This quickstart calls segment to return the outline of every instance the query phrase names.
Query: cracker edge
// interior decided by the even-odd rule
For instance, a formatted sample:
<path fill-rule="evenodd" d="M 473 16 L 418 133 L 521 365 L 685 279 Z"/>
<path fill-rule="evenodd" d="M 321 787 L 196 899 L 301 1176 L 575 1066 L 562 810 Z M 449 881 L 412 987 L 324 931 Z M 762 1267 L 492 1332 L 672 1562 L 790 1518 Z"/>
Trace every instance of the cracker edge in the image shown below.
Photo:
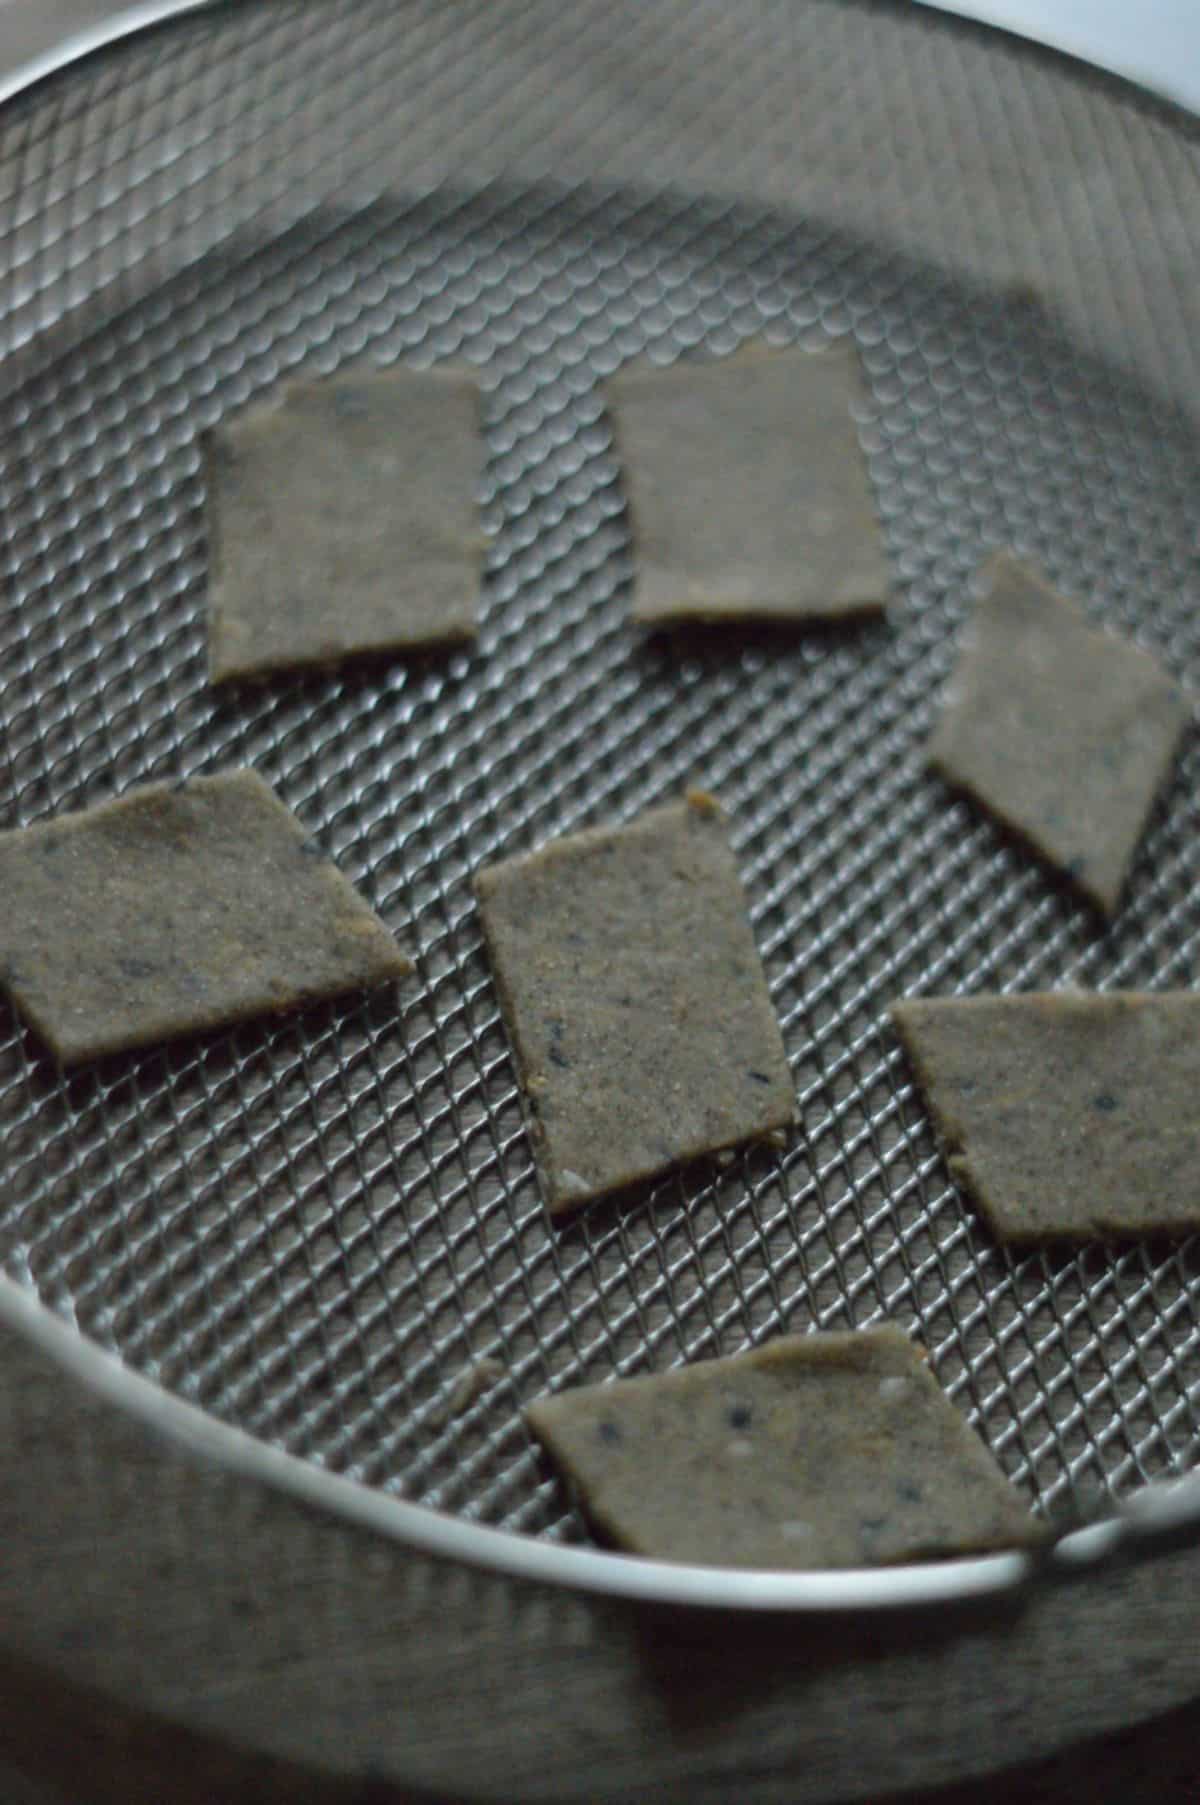
<path fill-rule="evenodd" d="M 973 602 L 959 632 L 954 665 L 940 695 L 938 715 L 924 745 L 924 766 L 953 793 L 966 799 L 1070 892 L 1085 899 L 1108 922 L 1119 912 L 1154 810 L 1171 779 L 1180 758 L 1182 740 L 1195 718 L 1194 701 L 1151 652 L 1112 628 L 1093 626 L 1079 603 L 1054 587 L 1040 569 L 1027 563 L 1008 548 L 993 549 L 969 579 Z M 1139 831 L 1115 885 L 1101 888 L 1062 864 L 1014 814 L 985 796 L 975 784 L 952 769 L 933 745 L 947 711 L 946 690 L 953 684 L 963 661 L 973 649 L 971 638 L 976 612 L 992 598 L 998 578 L 1006 571 L 1013 572 L 1037 590 L 1047 602 L 1070 614 L 1078 628 L 1099 641 L 1109 641 L 1143 660 L 1178 707 L 1178 721 L 1155 778 Z"/>
<path fill-rule="evenodd" d="M 575 1504 L 601 1540 L 629 1553 L 666 1561 L 665 1555 L 647 1556 L 624 1539 L 602 1511 L 592 1510 L 576 1477 L 559 1457 L 537 1421 L 545 1422 L 548 1407 L 551 1420 L 579 1391 L 595 1396 L 612 1389 L 687 1390 L 690 1375 L 701 1369 L 714 1372 L 790 1365 L 802 1349 L 809 1368 L 849 1369 L 863 1374 L 871 1372 L 879 1352 L 905 1375 L 913 1378 L 933 1397 L 933 1392 L 959 1421 L 963 1436 L 973 1443 L 1017 1506 L 1023 1506 L 1029 1527 L 1025 1538 L 1002 1541 L 969 1550 L 948 1551 L 942 1548 L 911 1552 L 877 1563 L 880 1569 L 926 1559 L 972 1558 L 990 1552 L 1035 1549 L 1050 1539 L 1051 1527 L 1034 1515 L 988 1445 L 957 1408 L 931 1373 L 927 1349 L 891 1322 L 865 1330 L 824 1331 L 779 1336 L 739 1354 L 689 1362 L 662 1372 L 546 1393 L 522 1407 L 523 1420 Z M 834 1568 L 797 1569 L 797 1571 L 847 1571 Z"/>
<path fill-rule="evenodd" d="M 212 687 L 240 684 L 259 687 L 278 677 L 294 677 L 386 662 L 400 657 L 450 651 L 476 645 L 480 629 L 480 604 L 489 536 L 482 530 L 463 544 L 464 563 L 475 578 L 476 604 L 472 623 L 456 625 L 437 638 L 389 641 L 318 655 L 245 664 L 218 656 L 218 621 L 227 607 L 222 537 L 219 530 L 214 475 L 218 441 L 248 429 L 268 430 L 279 422 L 293 396 L 353 382 L 430 380 L 456 389 L 473 400 L 482 467 L 488 453 L 482 418 L 482 390 L 470 366 L 458 362 L 421 371 L 406 365 L 345 367 L 327 376 L 299 376 L 277 385 L 268 397 L 232 414 L 199 434 L 207 552 L 206 614 L 206 655 L 208 683 Z"/>
<path fill-rule="evenodd" d="M 510 1053 L 516 1068 L 521 1109 L 547 1213 L 554 1219 L 564 1218 L 593 1201 L 610 1198 L 672 1170 L 683 1169 L 727 1149 L 751 1145 L 778 1146 L 775 1137 L 798 1120 L 799 1110 L 793 1084 L 788 1119 L 688 1157 L 666 1162 L 659 1168 L 619 1185 L 576 1191 L 554 1187 L 551 1182 L 556 1170 L 549 1162 L 546 1133 L 537 1107 L 538 1074 L 528 1071 L 516 1031 L 512 999 L 488 925 L 486 906 L 500 873 L 536 857 L 570 856 L 578 846 L 598 844 L 653 816 L 689 811 L 726 830 L 731 817 L 713 794 L 692 784 L 678 800 L 654 806 L 625 823 L 584 828 L 549 839 L 541 845 L 476 869 L 471 881 Z M 747 900 L 742 886 L 743 909 Z"/>
<path fill-rule="evenodd" d="M 899 999 L 888 1006 L 887 1014 L 908 1061 L 921 1096 L 923 1108 L 952 1182 L 985 1224 L 999 1245 L 1027 1250 L 1052 1247 L 1079 1249 L 1087 1245 L 1137 1242 L 1155 1236 L 1178 1240 L 1200 1229 L 1200 1204 L 1195 1222 L 1188 1224 L 1151 1218 L 1138 1225 L 1094 1222 L 1085 1227 L 1070 1226 L 1035 1228 L 1024 1234 L 1002 1223 L 978 1184 L 965 1147 L 956 1145 L 941 1110 L 934 1105 L 930 1069 L 903 1026 L 903 1015 L 913 1005 L 954 1003 L 967 1008 L 974 1002 L 993 1001 L 1001 994 L 1017 999 L 1074 996 L 1077 1000 L 1125 995 L 1152 1000 L 1174 992 L 1099 992 L 1066 989 L 1046 992 L 984 993 L 978 996 L 941 998 L 917 997 Z"/>
<path fill-rule="evenodd" d="M 72 1043 L 56 1032 L 5 982 L 2 988 L 14 1009 L 63 1072 L 107 1058 L 145 1051 L 231 1028 L 247 1021 L 281 1017 L 336 995 L 367 994 L 413 974 L 415 967 L 379 916 L 328 853 L 323 858 L 340 884 L 393 949 L 394 967 L 381 975 L 376 984 L 316 995 L 306 992 L 278 1005 L 250 1005 L 213 1021 L 187 1026 L 167 1035 L 94 1045 L 89 1042 Z M 299 847 L 310 838 L 299 819 L 253 766 L 234 766 L 180 780 L 165 780 L 132 786 L 129 790 L 75 810 L 64 811 L 28 825 L 0 832 L 0 843 L 55 832 L 80 833 L 99 816 L 126 811 L 147 797 L 166 795 L 194 786 L 210 787 L 237 780 L 260 793 L 285 820 Z"/>
<path fill-rule="evenodd" d="M 621 438 L 619 400 L 621 389 L 674 388 L 679 377 L 709 374 L 738 364 L 827 359 L 842 361 L 850 373 L 849 402 L 867 397 L 861 354 L 855 340 L 847 334 L 818 348 L 768 345 L 760 339 L 747 340 L 726 356 L 681 357 L 666 365 L 653 362 L 644 353 L 603 380 L 600 390 L 610 426 L 613 450 L 621 469 L 620 482 L 633 558 L 633 577 L 628 615 L 631 624 L 660 632 L 707 626 L 792 632 L 828 629 L 887 618 L 894 598 L 891 586 L 880 597 L 857 600 L 802 614 L 789 613 L 786 606 L 744 605 L 715 601 L 690 604 L 684 600 L 651 608 L 642 598 L 637 512 L 627 475 L 630 460 Z M 865 454 L 858 445 L 885 564 L 887 557 L 883 528 Z"/>

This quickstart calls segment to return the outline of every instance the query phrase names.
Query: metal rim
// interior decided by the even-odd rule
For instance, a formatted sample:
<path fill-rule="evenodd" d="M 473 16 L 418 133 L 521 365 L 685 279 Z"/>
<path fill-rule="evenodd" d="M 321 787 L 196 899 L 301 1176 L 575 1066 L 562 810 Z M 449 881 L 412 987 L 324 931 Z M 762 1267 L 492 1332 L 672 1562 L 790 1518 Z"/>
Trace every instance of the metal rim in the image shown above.
<path fill-rule="evenodd" d="M 66 32 L 51 19 L 34 18 L 33 30 L 42 36 L 20 49 L 17 60 L 7 68 L 0 62 L 0 104 L 96 51 L 142 31 L 190 13 L 217 9 L 225 0 L 140 0 L 116 7 L 104 0 L 87 0 L 81 15 Z M 1091 22 L 1004 18 L 1006 8 L 996 0 L 918 0 L 926 8 L 954 17 L 991 35 L 1011 37 L 1104 72 L 1137 89 L 1153 94 L 1192 117 L 1192 109 L 1172 66 L 1144 64 L 1136 72 L 1122 66 L 1117 52 L 1103 42 L 1104 34 Z"/>
<path fill-rule="evenodd" d="M 6 1276 L 0 1275 L 0 1318 L 102 1399 L 141 1421 L 146 1428 L 229 1471 L 430 1554 L 524 1579 L 634 1600 L 711 1609 L 836 1612 L 948 1604 L 1012 1591 L 1032 1577 L 1038 1564 L 1027 1554 L 1010 1553 L 891 1569 L 845 1569 L 827 1573 L 776 1573 L 690 1566 L 585 1548 L 565 1547 L 456 1518 L 338 1476 L 233 1427 L 168 1392 L 92 1342 Z"/>
<path fill-rule="evenodd" d="M 94 52 L 142 30 L 214 4 L 214 0 L 140 0 L 139 4 L 117 8 L 96 0 L 93 19 L 78 22 L 67 36 L 50 19 L 44 22 L 45 42 L 23 51 L 19 61 L 10 68 L 0 67 L 0 104 Z"/>
<path fill-rule="evenodd" d="M 1119 1555 L 1135 1555 L 1200 1535 L 1200 1474 L 1146 1487 L 1105 1519 L 1059 1536 L 1040 1557 L 1014 1552 L 888 1568 L 786 1573 L 689 1566 L 588 1548 L 566 1547 L 458 1518 L 341 1477 L 235 1428 L 166 1390 L 90 1340 L 10 1278 L 0 1273 L 0 1319 L 96 1395 L 197 1457 L 427 1554 L 521 1578 L 607 1596 L 701 1609 L 842 1613 L 936 1606 L 1009 1593 L 1040 1578 L 1071 1578 Z M 144 0 L 141 4 L 114 10 L 99 3 L 94 21 L 55 41 L 50 26 L 46 45 L 12 69 L 0 69 L 0 103 L 108 45 L 186 14 L 212 8 L 215 0 Z M 924 0 L 938 10 L 967 11 Z M 1004 33 L 988 19 L 984 29 Z"/>
<path fill-rule="evenodd" d="M 513 1532 L 464 1521 L 343 1478 L 222 1422 L 133 1371 L 60 1318 L 10 1278 L 0 1274 L 0 1319 L 97 1396 L 196 1457 L 424 1553 L 521 1579 L 623 1599 L 680 1607 L 784 1613 L 855 1613 L 958 1604 L 1011 1593 L 1036 1580 L 1069 1580 L 1121 1555 L 1134 1557 L 1200 1534 L 1200 1474 L 1145 1488 L 1108 1518 L 1062 1535 L 1041 1557 L 1015 1552 L 889 1568 L 798 1572 L 746 1571 L 686 1565 L 593 1549 L 556 1546 Z"/>

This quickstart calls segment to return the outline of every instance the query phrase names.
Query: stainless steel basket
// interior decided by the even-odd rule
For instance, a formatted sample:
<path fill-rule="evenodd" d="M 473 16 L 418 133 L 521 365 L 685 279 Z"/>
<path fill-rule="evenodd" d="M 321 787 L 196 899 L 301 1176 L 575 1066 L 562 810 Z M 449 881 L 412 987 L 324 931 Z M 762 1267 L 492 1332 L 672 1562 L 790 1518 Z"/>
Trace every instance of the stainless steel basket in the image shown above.
<path fill-rule="evenodd" d="M 937 1601 L 1021 1585 L 1035 1568 L 1018 1554 L 869 1573 L 750 1575 L 631 1560 L 594 1550 L 523 1430 L 519 1406 L 542 1390 L 739 1350 L 782 1330 L 897 1322 L 925 1341 L 942 1382 L 1031 1500 L 1065 1531 L 1040 1570 L 1059 1574 L 1200 1525 L 1200 1268 L 1193 1240 L 1014 1257 L 996 1248 L 952 1187 L 882 1012 L 897 994 L 1009 988 L 1190 985 L 1200 926 L 1200 752 L 1193 738 L 1144 844 L 1125 908 L 1107 932 L 922 769 L 920 755 L 978 561 L 1007 543 L 1200 690 L 1196 346 L 1200 345 L 1199 149 L 1185 117 L 1030 49 L 873 0 L 587 0 L 395 5 L 392 0 L 286 0 L 194 12 L 15 92 L 0 115 L 0 328 L 7 600 L 0 629 L 4 825 L 24 823 L 154 778 L 254 763 L 362 887 L 418 962 L 396 1005 L 350 1001 L 58 1078 L 11 1015 L 0 1018 L 0 1312 L 113 1398 L 214 1457 L 430 1551 L 571 1586 L 669 1601 L 795 1611 Z M 586 823 L 624 819 L 697 779 L 726 802 L 802 1109 L 789 1145 L 669 1178 L 629 1211 L 600 1206 L 554 1230 L 540 1204 L 468 883 L 476 866 Z M 328 372 L 350 361 L 473 364 L 485 392 L 489 457 L 481 506 L 491 541 L 479 651 L 217 695 L 205 683 L 201 431 L 299 371 Z M 859 344 L 870 390 L 861 423 L 896 583 L 889 623 L 855 632 L 646 640 L 625 619 L 630 550 L 600 381 L 626 360 L 849 336 Z M 506 1376 L 461 1414 L 445 1408 L 460 1372 L 491 1356 Z"/>

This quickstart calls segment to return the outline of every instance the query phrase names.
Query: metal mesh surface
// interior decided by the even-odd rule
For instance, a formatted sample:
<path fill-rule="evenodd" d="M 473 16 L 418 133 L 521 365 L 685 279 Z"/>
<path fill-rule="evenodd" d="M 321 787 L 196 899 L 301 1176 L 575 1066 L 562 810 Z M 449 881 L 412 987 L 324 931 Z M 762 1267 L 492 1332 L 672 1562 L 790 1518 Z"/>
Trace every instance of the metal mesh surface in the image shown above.
<path fill-rule="evenodd" d="M 895 995 L 1009 987 L 1190 985 L 1200 926 L 1200 750 L 1193 739 L 1140 855 L 1126 908 L 1107 932 L 921 768 L 921 753 L 980 556 L 1006 542 L 1200 690 L 1197 438 L 1184 408 L 1195 374 L 1197 150 L 1184 127 L 1054 61 L 929 16 L 825 0 L 772 4 L 324 3 L 219 10 L 102 56 L 10 107 L 0 123 L 0 334 L 8 353 L 0 412 L 6 596 L 0 630 L 3 820 L 17 825 L 158 777 L 254 763 L 381 911 L 419 967 L 397 996 L 351 1001 L 59 1077 L 7 1011 L 0 1018 L 0 1253 L 9 1271 L 136 1367 L 254 1433 L 365 1481 L 489 1522 L 563 1538 L 581 1533 L 524 1435 L 518 1407 L 545 1388 L 735 1351 L 781 1330 L 895 1321 L 920 1333 L 943 1382 L 1031 1498 L 1053 1508 L 1079 1489 L 1119 1492 L 1192 1463 L 1200 1430 L 1200 1242 L 1011 1257 L 997 1249 L 952 1188 L 882 1012 Z M 583 824 L 626 819 L 695 780 L 726 802 L 802 1110 L 788 1145 L 668 1178 L 630 1208 L 599 1205 L 552 1231 L 539 1199 L 468 881 L 474 867 Z M 205 685 L 201 430 L 292 373 L 354 360 L 477 365 L 490 443 L 482 506 L 490 541 L 482 633 L 476 652 L 215 695 Z M 647 640 L 626 623 L 630 551 L 600 379 L 629 357 L 729 351 L 756 334 L 781 344 L 853 333 L 871 394 L 861 424 L 897 584 L 890 622 L 855 632 Z M 459 1416 L 445 1407 L 461 1371 L 492 1355 L 507 1376 Z"/>

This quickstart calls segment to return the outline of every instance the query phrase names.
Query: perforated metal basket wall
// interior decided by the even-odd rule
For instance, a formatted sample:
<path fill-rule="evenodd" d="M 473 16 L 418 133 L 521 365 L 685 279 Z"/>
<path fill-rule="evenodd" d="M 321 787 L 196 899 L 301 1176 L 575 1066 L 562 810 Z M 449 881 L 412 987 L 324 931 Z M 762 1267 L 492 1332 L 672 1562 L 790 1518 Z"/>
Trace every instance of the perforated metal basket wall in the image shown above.
<path fill-rule="evenodd" d="M 1195 1241 L 1013 1257 L 999 1250 L 950 1184 L 883 1011 L 895 995 L 1017 987 L 1190 985 L 1200 926 L 1200 752 L 1193 738 L 1142 848 L 1125 908 L 1107 931 L 922 769 L 921 753 L 980 558 L 1005 543 L 1200 690 L 1196 347 L 1200 342 L 1199 155 L 1188 125 L 1055 59 L 905 7 L 825 0 L 484 1 L 282 0 L 203 13 L 90 59 L 9 104 L 0 117 L 0 412 L 6 593 L 0 632 L 3 824 L 22 824 L 153 778 L 256 765 L 376 905 L 418 965 L 397 995 L 350 1001 L 59 1077 L 10 1013 L 0 1021 L 0 1255 L 8 1272 L 138 1370 L 265 1440 L 371 1484 L 479 1521 L 565 1541 L 584 1533 L 523 1431 L 519 1406 L 545 1389 L 742 1349 L 779 1331 L 896 1321 L 926 1342 L 941 1380 L 1034 1504 L 1062 1511 L 1191 1467 L 1198 1436 L 1200 1259 Z M 586 823 L 624 820 L 695 780 L 726 802 L 801 1106 L 789 1144 L 669 1177 L 632 1207 L 595 1206 L 556 1230 L 542 1211 L 468 881 L 475 867 Z M 478 651 L 232 692 L 206 686 L 201 431 L 289 377 L 350 362 L 471 363 L 484 389 L 489 455 L 481 504 L 490 544 Z M 887 625 L 785 636 L 642 637 L 626 620 L 630 548 L 600 381 L 625 361 L 848 336 L 860 346 L 870 394 L 861 423 L 896 584 Z M 491 1356 L 504 1375 L 458 1415 L 449 1408 L 461 1373 Z"/>

